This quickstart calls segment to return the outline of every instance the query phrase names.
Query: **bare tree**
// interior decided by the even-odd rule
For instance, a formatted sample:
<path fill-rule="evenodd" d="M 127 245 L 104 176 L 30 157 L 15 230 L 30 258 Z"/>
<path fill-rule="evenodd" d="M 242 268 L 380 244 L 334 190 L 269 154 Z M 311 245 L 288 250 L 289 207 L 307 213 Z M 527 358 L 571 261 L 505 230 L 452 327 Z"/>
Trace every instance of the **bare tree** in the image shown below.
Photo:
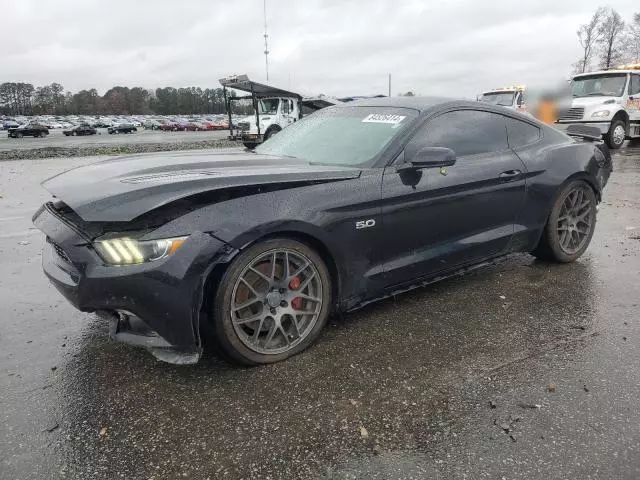
<path fill-rule="evenodd" d="M 576 33 L 579 39 L 580 44 L 583 50 L 582 58 L 573 65 L 574 69 L 574 73 L 583 73 L 587 71 L 592 59 L 594 48 L 601 35 L 600 28 L 601 21 L 606 12 L 603 7 L 599 7 L 595 12 L 589 22 L 580 26 Z"/>
<path fill-rule="evenodd" d="M 630 61 L 635 63 L 640 62 L 640 12 L 638 12 L 633 15 L 633 19 L 628 29 L 627 44 L 626 52 L 628 57 Z"/>
<path fill-rule="evenodd" d="M 598 39 L 598 43 L 600 47 L 599 58 L 601 67 L 605 69 L 609 68 L 621 60 L 623 55 L 623 44 L 625 28 L 625 23 L 618 12 L 609 7 L 606 11 L 603 17 L 600 25 L 598 29 L 600 35 Z"/>

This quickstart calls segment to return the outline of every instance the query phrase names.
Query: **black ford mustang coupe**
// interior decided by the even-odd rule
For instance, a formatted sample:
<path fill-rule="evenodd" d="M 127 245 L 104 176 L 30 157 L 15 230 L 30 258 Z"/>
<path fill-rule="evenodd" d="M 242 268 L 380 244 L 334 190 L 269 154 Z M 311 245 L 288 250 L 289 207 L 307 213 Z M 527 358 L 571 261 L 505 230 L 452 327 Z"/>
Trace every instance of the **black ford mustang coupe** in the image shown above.
<path fill-rule="evenodd" d="M 365 100 L 324 109 L 290 126 L 251 152 L 236 150 L 137 155 L 103 161 L 60 174 L 42 183 L 56 198 L 36 211 L 33 222 L 47 236 L 43 256 L 44 272 L 59 291 L 81 311 L 96 312 L 110 319 L 112 338 L 149 348 L 160 359 L 175 363 L 193 363 L 201 356 L 203 331 L 207 331 L 221 352 L 233 361 L 250 365 L 279 361 L 302 351 L 317 339 L 331 312 L 352 310 L 374 300 L 465 271 L 512 252 L 529 252 L 541 258 L 570 263 L 582 255 L 594 234 L 597 206 L 612 168 L 610 157 L 595 137 L 574 138 L 515 112 L 481 103 L 427 98 L 389 98 Z"/>

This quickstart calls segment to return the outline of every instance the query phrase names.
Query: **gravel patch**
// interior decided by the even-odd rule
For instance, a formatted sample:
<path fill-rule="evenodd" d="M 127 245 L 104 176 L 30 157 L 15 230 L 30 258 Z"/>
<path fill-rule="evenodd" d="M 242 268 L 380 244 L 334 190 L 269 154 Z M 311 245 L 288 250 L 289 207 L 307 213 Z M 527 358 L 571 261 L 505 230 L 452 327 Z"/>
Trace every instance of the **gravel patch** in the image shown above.
<path fill-rule="evenodd" d="M 4 151 L 0 151 L 0 161 L 65 157 L 69 157 L 105 155 L 117 155 L 156 152 L 164 151 L 185 150 L 220 148 L 236 147 L 240 144 L 224 139 L 189 142 L 163 143 L 151 143 L 116 145 L 88 145 L 64 147 L 45 147 L 29 149 L 17 149 Z"/>

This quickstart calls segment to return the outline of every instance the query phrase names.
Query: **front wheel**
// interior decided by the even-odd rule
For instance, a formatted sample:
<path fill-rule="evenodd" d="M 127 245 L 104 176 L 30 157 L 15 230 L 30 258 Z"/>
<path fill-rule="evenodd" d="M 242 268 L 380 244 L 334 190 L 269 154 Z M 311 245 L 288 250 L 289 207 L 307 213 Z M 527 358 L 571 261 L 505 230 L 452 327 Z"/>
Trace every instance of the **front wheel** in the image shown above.
<path fill-rule="evenodd" d="M 255 365 L 277 362 L 302 352 L 318 338 L 328 319 L 331 300 L 331 279 L 325 263 L 315 250 L 300 242 L 285 238 L 276 238 L 261 242 L 251 247 L 237 257 L 223 276 L 217 289 L 213 310 L 215 338 L 223 352 L 234 361 L 246 365 Z"/>
<path fill-rule="evenodd" d="M 539 258 L 564 263 L 572 262 L 579 258 L 587 248 L 595 231 L 596 219 L 596 210 L 597 200 L 592 187 L 585 182 L 577 180 L 570 183 L 562 189 L 555 202 L 538 245 L 532 254 Z"/>
<path fill-rule="evenodd" d="M 626 135 L 626 131 L 625 124 L 622 120 L 616 120 L 612 122 L 609 130 L 605 136 L 605 141 L 610 149 L 617 149 L 621 148 L 625 140 Z"/>
<path fill-rule="evenodd" d="M 267 131 L 264 136 L 264 141 L 268 140 L 270 138 L 274 135 L 281 131 L 281 128 L 277 127 L 278 126 L 274 126 L 267 130 Z"/>

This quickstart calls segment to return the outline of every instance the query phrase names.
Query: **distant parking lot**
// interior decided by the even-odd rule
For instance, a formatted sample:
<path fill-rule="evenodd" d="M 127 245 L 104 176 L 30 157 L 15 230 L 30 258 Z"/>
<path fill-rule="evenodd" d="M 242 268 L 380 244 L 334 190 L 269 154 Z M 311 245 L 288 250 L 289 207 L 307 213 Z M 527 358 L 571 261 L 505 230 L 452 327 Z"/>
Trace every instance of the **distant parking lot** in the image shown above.
<path fill-rule="evenodd" d="M 137 132 L 132 134 L 108 134 L 106 129 L 98 129 L 98 135 L 82 136 L 76 137 L 63 135 L 62 130 L 58 129 L 51 129 L 49 135 L 44 138 L 36 138 L 26 137 L 21 139 L 9 138 L 6 131 L 0 131 L 0 151 L 19 149 L 24 150 L 47 147 L 71 147 L 85 145 L 121 145 L 151 143 L 184 143 L 210 140 L 223 139 L 227 137 L 228 131 L 224 130 L 212 131 L 190 131 L 168 132 L 156 130 L 145 130 L 140 126 Z"/>

